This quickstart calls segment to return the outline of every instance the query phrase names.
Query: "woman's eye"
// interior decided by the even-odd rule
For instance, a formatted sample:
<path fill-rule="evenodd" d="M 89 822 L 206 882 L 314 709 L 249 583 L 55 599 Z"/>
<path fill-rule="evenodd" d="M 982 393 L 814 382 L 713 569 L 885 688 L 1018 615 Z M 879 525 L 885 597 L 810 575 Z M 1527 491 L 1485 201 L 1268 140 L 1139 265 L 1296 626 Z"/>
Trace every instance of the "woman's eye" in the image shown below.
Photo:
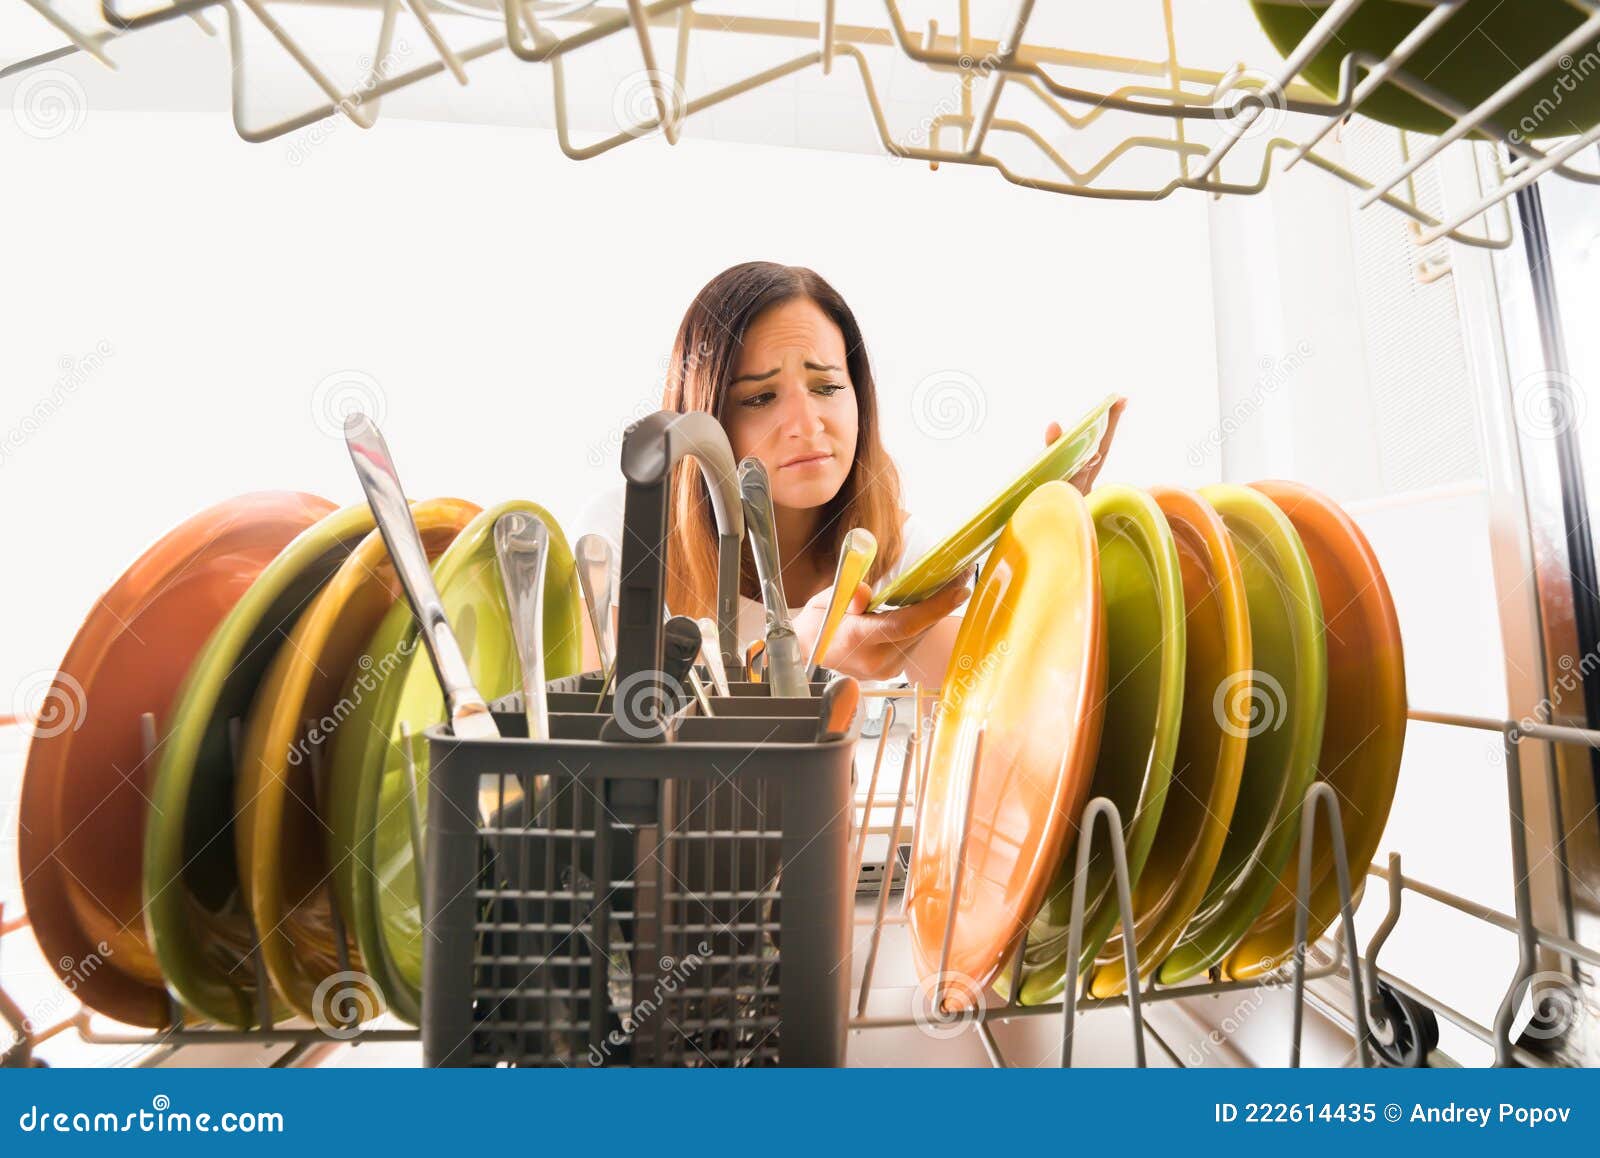
<path fill-rule="evenodd" d="M 827 383 L 815 387 L 816 391 L 826 396 L 831 396 L 844 389 L 843 385 L 832 383 Z"/>
<path fill-rule="evenodd" d="M 742 407 L 757 409 L 765 406 L 773 400 L 775 394 L 769 391 L 747 397 L 739 402 Z"/>

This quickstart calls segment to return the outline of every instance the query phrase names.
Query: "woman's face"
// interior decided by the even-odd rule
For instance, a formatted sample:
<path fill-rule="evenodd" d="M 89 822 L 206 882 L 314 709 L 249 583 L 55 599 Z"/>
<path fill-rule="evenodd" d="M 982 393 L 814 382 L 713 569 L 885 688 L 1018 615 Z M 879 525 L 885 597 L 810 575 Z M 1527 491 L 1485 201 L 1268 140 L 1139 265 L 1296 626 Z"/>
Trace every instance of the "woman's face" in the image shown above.
<path fill-rule="evenodd" d="M 758 457 L 768 469 L 775 506 L 804 509 L 822 506 L 837 494 L 853 466 L 858 430 L 858 413 L 854 386 L 848 373 L 843 335 L 825 312 L 811 299 L 798 298 L 767 308 L 747 328 L 734 378 L 724 402 L 722 420 L 736 458 Z"/>

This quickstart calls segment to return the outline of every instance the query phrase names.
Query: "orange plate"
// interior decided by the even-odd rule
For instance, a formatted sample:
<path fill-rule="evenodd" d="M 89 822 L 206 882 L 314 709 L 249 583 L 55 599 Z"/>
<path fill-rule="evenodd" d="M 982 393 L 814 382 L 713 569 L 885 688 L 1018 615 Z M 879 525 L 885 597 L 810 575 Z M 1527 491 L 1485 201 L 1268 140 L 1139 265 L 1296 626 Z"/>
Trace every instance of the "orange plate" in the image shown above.
<path fill-rule="evenodd" d="M 263 492 L 227 500 L 186 520 L 149 548 L 96 603 L 68 649 L 50 691 L 47 707 L 62 714 L 41 719 L 29 747 L 19 814 L 19 857 L 24 898 L 41 950 L 80 1001 L 120 1022 L 156 1029 L 170 1021 L 170 1002 L 146 938 L 140 892 L 147 796 L 156 761 L 143 758 L 139 723 L 142 712 L 164 719 L 195 655 L 214 628 L 286 543 L 335 508 L 320 497 L 290 492 Z"/>
<path fill-rule="evenodd" d="M 942 690 L 925 789 L 920 798 L 906 906 L 914 951 L 923 982 L 941 993 L 945 1012 L 974 1006 L 1002 968 L 1043 899 L 1084 804 L 1098 748 L 1106 667 L 1103 615 L 1094 527 L 1083 497 L 1068 484 L 1054 480 L 1034 490 L 1010 519 L 984 566 L 958 633 Z M 950 924 L 951 891 L 969 798 L 971 813 L 948 962 L 940 977 L 941 953 Z M 980 729 L 984 732 L 979 764 L 972 766 Z"/>
<path fill-rule="evenodd" d="M 1327 714 L 1317 766 L 1318 777 L 1330 783 L 1338 796 L 1352 882 L 1358 896 L 1366 867 L 1376 853 L 1397 786 L 1407 722 L 1407 701 L 1401 636 L 1394 605 L 1375 553 L 1353 520 L 1331 499 L 1297 482 L 1266 481 L 1250 484 L 1284 512 L 1301 538 L 1317 581 L 1324 609 L 1328 676 Z M 1299 860 L 1298 843 L 1263 913 L 1224 964 L 1224 973 L 1241 981 L 1256 978 L 1290 957 L 1293 951 Z M 1332 848 L 1327 837 L 1326 816 L 1318 816 L 1310 877 L 1307 944 L 1313 944 L 1339 914 L 1339 895 Z"/>

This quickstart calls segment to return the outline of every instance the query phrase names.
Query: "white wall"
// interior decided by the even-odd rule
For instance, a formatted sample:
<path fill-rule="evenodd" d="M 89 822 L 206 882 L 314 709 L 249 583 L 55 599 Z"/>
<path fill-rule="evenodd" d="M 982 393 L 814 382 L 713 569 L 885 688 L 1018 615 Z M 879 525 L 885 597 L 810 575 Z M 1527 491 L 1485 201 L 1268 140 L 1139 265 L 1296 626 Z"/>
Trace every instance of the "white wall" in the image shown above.
<path fill-rule="evenodd" d="M 1218 421 L 1205 204 L 1195 196 L 1156 205 L 1087 202 L 1013 188 L 990 173 L 927 168 L 860 156 L 689 140 L 675 151 L 646 140 L 582 165 L 563 159 L 547 131 L 384 120 L 369 134 L 342 124 L 292 159 L 287 144 L 243 145 L 222 114 L 119 113 L 93 108 L 71 132 L 38 141 L 0 117 L 0 166 L 11 175 L 0 221 L 6 276 L 0 282 L 0 498 L 8 528 L 0 691 L 57 662 L 90 603 L 151 540 L 197 509 L 231 494 L 257 488 L 300 488 L 352 503 L 360 492 L 317 386 L 341 370 L 365 375 L 411 494 L 536 498 L 570 521 L 592 489 L 616 482 L 615 449 L 623 424 L 654 407 L 673 331 L 691 294 L 724 265 L 756 257 L 810 265 L 834 282 L 858 311 L 880 379 L 888 444 L 904 471 L 911 509 L 940 525 L 955 524 L 1037 448 L 1048 420 L 1068 421 L 1113 389 L 1133 399 L 1105 476 L 1137 483 L 1210 481 L 1216 461 L 1190 466 L 1186 448 Z M 965 393 L 958 438 L 912 413 L 913 392 L 932 374 Z"/>

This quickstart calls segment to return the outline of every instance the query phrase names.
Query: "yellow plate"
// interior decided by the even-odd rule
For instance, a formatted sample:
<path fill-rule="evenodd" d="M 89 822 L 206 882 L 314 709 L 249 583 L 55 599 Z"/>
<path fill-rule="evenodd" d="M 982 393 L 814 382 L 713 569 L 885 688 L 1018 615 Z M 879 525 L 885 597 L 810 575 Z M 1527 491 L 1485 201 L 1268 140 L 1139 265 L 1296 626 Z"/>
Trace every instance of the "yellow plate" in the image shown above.
<path fill-rule="evenodd" d="M 942 689 L 925 788 L 920 794 L 906 904 L 916 963 L 925 982 L 943 991 L 945 1009 L 953 1012 L 974 1005 L 1002 967 L 1040 904 L 1084 804 L 1098 746 L 1106 668 L 1102 603 L 1093 525 L 1084 498 L 1065 481 L 1041 485 L 1016 511 L 987 560 L 957 635 Z M 945 977 L 938 974 L 953 905 L 956 916 Z M 969 817 L 963 871 L 953 895 L 951 885 L 961 853 L 963 819 Z M 980 729 L 985 729 L 981 755 L 973 767 Z"/>
<path fill-rule="evenodd" d="M 1104 720 L 1089 797 L 1104 797 L 1115 803 L 1121 820 L 1130 886 L 1138 887 L 1164 811 L 1179 738 L 1185 674 L 1185 606 L 1178 550 L 1167 521 L 1154 499 L 1140 490 L 1116 484 L 1097 487 L 1087 501 L 1096 531 L 1108 657 Z M 1020 1003 L 1038 1006 L 1058 999 L 1068 977 L 1082 976 L 1119 920 L 1111 852 L 1102 834 L 1093 841 L 1087 866 L 1080 952 L 1069 968 L 1068 956 L 1078 851 L 1071 843 L 1064 851 L 1049 894 L 1032 922 L 1022 960 Z M 996 989 L 1008 998 L 1015 970 L 1010 968 Z"/>
<path fill-rule="evenodd" d="M 236 792 L 235 838 L 241 885 L 260 939 L 263 960 L 274 989 L 299 1013 L 322 1025 L 340 1027 L 378 1011 L 376 987 L 362 981 L 363 965 L 347 920 L 345 938 L 352 977 L 342 977 L 324 834 L 327 829 L 326 761 L 315 783 L 313 748 L 322 749 L 354 709 L 353 698 L 364 694 L 362 676 L 375 683 L 386 675 L 366 652 L 366 644 L 401 592 L 380 533 L 373 530 L 346 560 L 296 623 L 286 645 L 279 650 L 250 711 L 242 743 Z M 480 508 L 457 498 L 414 503 L 412 512 L 430 559 L 441 553 Z"/>
<path fill-rule="evenodd" d="M 1225 728 L 1216 710 L 1214 691 L 1253 666 L 1250 627 L 1243 579 L 1231 539 L 1219 514 L 1196 493 L 1162 486 L 1150 490 L 1171 529 L 1178 551 L 1185 607 L 1186 649 L 1183 710 L 1173 775 L 1154 844 L 1132 896 L 1141 987 L 1175 943 L 1202 898 L 1222 852 L 1243 769 L 1246 741 L 1243 727 Z M 1104 945 L 1092 983 L 1093 997 L 1112 997 L 1127 989 L 1121 927 Z"/>
<path fill-rule="evenodd" d="M 1402 642 L 1393 602 L 1374 552 L 1355 523 L 1332 500 L 1300 484 L 1274 481 L 1251 484 L 1284 511 L 1300 536 L 1316 576 L 1326 616 L 1328 683 L 1327 715 L 1317 772 L 1337 793 L 1353 888 L 1359 893 L 1366 866 L 1375 855 L 1396 790 L 1406 729 L 1407 705 Z M 1265 910 L 1223 966 L 1228 977 L 1246 981 L 1286 961 L 1293 950 L 1299 858 L 1297 845 Z M 1339 893 L 1325 814 L 1317 820 L 1312 852 L 1306 944 L 1314 943 L 1339 914 Z"/>

